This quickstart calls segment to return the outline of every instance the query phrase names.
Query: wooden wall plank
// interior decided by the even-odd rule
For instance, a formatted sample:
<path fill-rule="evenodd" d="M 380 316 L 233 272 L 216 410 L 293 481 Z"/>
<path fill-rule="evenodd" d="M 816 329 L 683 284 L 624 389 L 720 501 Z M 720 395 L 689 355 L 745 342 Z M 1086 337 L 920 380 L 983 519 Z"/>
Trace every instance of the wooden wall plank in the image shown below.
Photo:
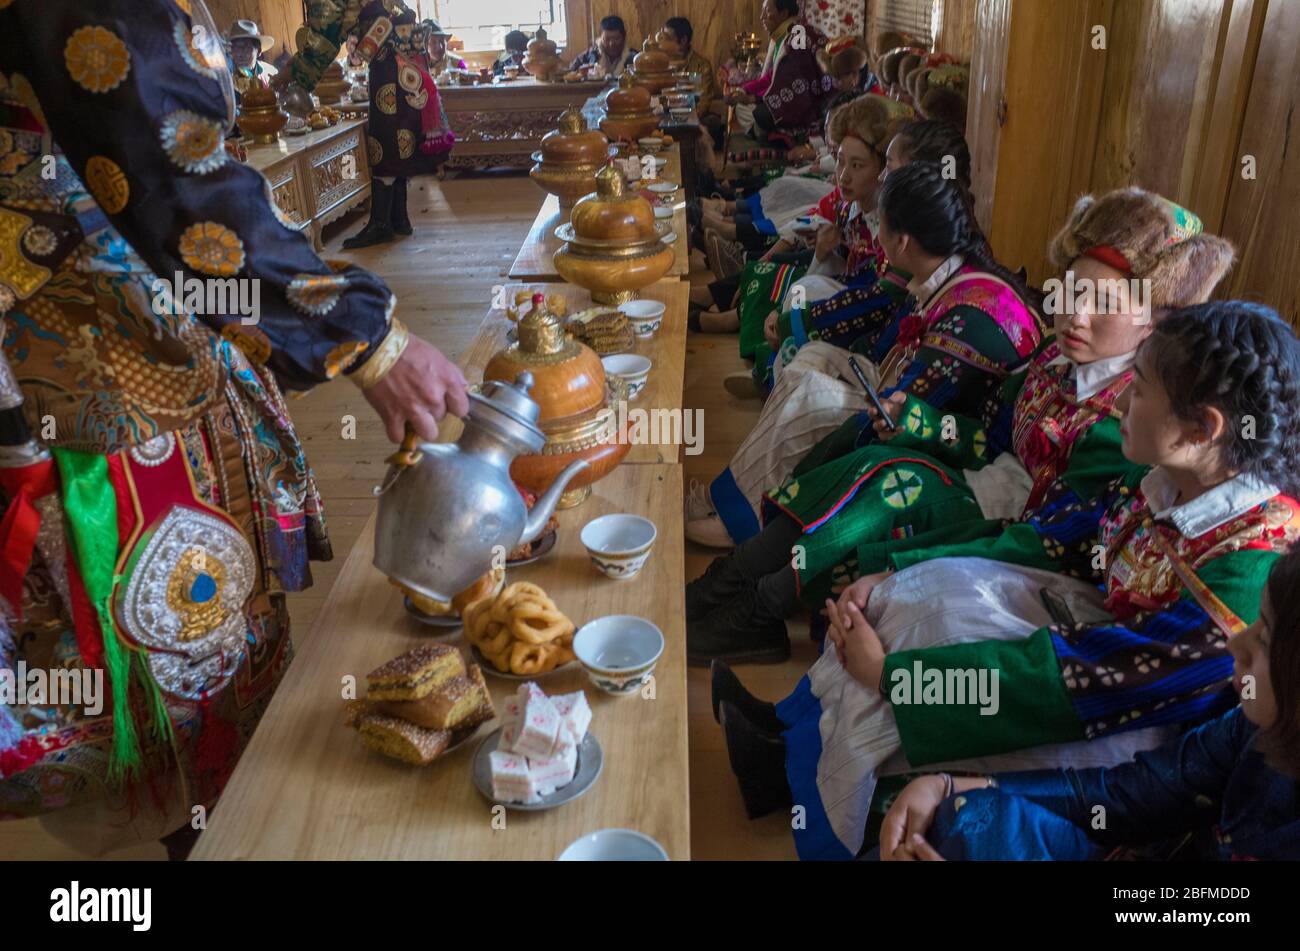
<path fill-rule="evenodd" d="M 1295 211 L 1300 204 L 1300 150 L 1295 147 L 1297 128 L 1296 104 L 1300 99 L 1300 3 L 1275 1 L 1268 4 L 1238 151 L 1225 210 L 1223 234 L 1238 245 L 1239 262 L 1227 282 L 1229 296 L 1262 300 L 1277 309 L 1295 325 L 1300 327 L 1300 217 Z M 1242 178 L 1241 157 L 1253 156 L 1258 176 L 1253 179 Z"/>
<path fill-rule="evenodd" d="M 967 139 L 972 159 L 972 187 L 975 199 L 976 217 L 986 234 L 991 231 L 993 201 L 996 190 L 1002 127 L 1002 105 L 1004 101 L 1008 49 L 1014 0 L 985 0 L 978 4 L 975 16 L 971 62 L 970 94 L 967 113 Z"/>

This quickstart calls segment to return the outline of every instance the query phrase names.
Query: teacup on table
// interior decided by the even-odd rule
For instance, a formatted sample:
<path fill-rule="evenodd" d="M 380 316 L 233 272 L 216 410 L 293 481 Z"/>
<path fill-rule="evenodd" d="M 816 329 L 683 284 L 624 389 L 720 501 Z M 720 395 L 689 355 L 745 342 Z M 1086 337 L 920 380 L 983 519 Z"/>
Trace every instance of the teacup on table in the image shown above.
<path fill-rule="evenodd" d="M 635 354 L 621 353 L 603 357 L 602 362 L 607 375 L 618 377 L 624 381 L 628 388 L 627 401 L 634 401 L 647 384 L 652 362 L 649 358 Z"/>
<path fill-rule="evenodd" d="M 559 857 L 557 861 L 669 861 L 669 856 L 658 842 L 642 833 L 627 829 L 603 829 L 579 838 L 569 845 Z"/>
<path fill-rule="evenodd" d="M 572 648 L 594 685 L 607 693 L 622 696 L 630 695 L 640 689 L 650 677 L 664 648 L 665 640 L 659 628 L 647 619 L 629 615 L 612 615 L 587 623 L 574 636 Z"/>
<path fill-rule="evenodd" d="M 653 338 L 661 326 L 666 307 L 663 302 L 637 299 L 618 305 L 618 309 L 627 317 L 635 336 L 641 339 Z"/>
<path fill-rule="evenodd" d="M 642 150 L 651 153 L 655 153 L 661 150 L 664 144 L 662 138 L 657 136 L 649 136 L 636 139 L 638 144 Z"/>
<path fill-rule="evenodd" d="M 580 534 L 580 539 L 596 568 L 608 577 L 620 580 L 631 579 L 640 571 L 648 558 L 657 534 L 654 522 L 632 514 L 611 514 L 596 518 L 586 524 Z"/>
<path fill-rule="evenodd" d="M 671 210 L 675 204 L 680 185 L 667 181 L 658 181 L 645 186 L 654 195 L 656 207 L 665 207 Z"/>

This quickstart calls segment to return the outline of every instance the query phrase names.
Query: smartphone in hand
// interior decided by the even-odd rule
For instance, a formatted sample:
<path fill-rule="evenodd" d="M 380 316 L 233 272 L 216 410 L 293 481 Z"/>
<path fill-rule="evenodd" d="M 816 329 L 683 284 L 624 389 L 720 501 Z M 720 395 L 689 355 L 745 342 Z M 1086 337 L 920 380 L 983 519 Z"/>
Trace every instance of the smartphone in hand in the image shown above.
<path fill-rule="evenodd" d="M 866 392 L 868 397 L 883 421 L 888 430 L 892 432 L 897 430 L 897 426 L 890 414 L 886 409 L 875 388 L 871 385 L 855 358 L 850 357 L 848 362 L 851 369 Z"/>

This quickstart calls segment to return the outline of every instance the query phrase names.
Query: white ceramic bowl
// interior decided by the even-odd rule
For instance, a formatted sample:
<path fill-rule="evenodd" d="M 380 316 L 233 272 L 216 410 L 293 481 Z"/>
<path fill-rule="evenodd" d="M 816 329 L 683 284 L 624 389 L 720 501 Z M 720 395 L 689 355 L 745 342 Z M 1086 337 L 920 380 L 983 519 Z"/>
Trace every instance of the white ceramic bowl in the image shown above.
<path fill-rule="evenodd" d="M 611 615 L 590 622 L 576 632 L 572 648 L 593 684 L 604 692 L 620 696 L 630 695 L 640 689 L 650 677 L 663 650 L 665 641 L 659 628 L 646 619 L 629 615 Z"/>
<path fill-rule="evenodd" d="M 660 150 L 663 146 L 663 139 L 660 137 L 653 136 L 638 138 L 637 143 L 643 150 L 654 153 Z"/>
<path fill-rule="evenodd" d="M 666 308 L 663 302 L 648 300 L 632 300 L 619 305 L 618 309 L 626 316 L 636 337 L 643 339 L 650 339 L 657 333 L 661 325 Z"/>
<path fill-rule="evenodd" d="M 569 845 L 559 857 L 558 861 L 668 861 L 669 857 L 661 845 L 652 838 L 634 830 L 622 829 L 604 829 L 581 837 Z"/>
<path fill-rule="evenodd" d="M 672 217 L 674 213 L 674 208 L 670 205 L 660 205 L 656 204 L 653 209 L 655 218 L 660 219 L 667 219 Z"/>
<path fill-rule="evenodd" d="M 654 523 L 640 516 L 619 513 L 602 516 L 587 523 L 580 533 L 580 539 L 596 568 L 608 577 L 624 580 L 634 577 L 645 564 L 657 535 Z"/>
<path fill-rule="evenodd" d="M 647 384 L 652 364 L 651 359 L 635 354 L 615 354 L 601 358 L 606 374 L 621 378 L 628 387 L 628 401 L 634 401 Z"/>

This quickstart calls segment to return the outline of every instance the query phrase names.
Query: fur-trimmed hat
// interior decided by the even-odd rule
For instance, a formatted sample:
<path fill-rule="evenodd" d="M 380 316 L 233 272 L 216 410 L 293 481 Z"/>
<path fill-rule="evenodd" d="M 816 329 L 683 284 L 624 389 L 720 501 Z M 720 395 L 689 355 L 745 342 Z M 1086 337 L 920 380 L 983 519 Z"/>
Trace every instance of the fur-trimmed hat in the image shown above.
<path fill-rule="evenodd" d="M 935 66 L 922 67 L 912 71 L 905 86 L 921 116 L 946 121 L 964 131 L 967 111 L 967 91 L 969 83 L 969 67 L 960 64 L 948 63 Z"/>
<path fill-rule="evenodd" d="M 828 135 L 837 142 L 842 142 L 846 136 L 856 137 L 879 154 L 883 155 L 892 139 L 902 125 L 916 117 L 914 111 L 904 104 L 877 94 L 869 94 L 859 97 L 834 110 L 828 124 Z"/>
<path fill-rule="evenodd" d="M 905 88 L 907 87 L 908 78 L 912 72 L 924 65 L 927 54 L 923 51 L 906 51 L 899 59 L 897 69 L 897 82 Z"/>
<path fill-rule="evenodd" d="M 916 47 L 898 47 L 888 51 L 881 56 L 877 71 L 880 79 L 887 87 L 899 81 L 899 66 L 904 56 L 911 54 L 923 55 L 923 51 Z"/>
<path fill-rule="evenodd" d="M 862 46 L 860 37 L 844 37 L 830 41 L 816 53 L 817 62 L 825 74 L 834 77 L 860 72 L 868 61 L 867 50 Z"/>
<path fill-rule="evenodd" d="M 1198 216 L 1159 195 L 1136 187 L 1111 191 L 1099 197 L 1084 195 L 1077 202 L 1066 224 L 1049 245 L 1049 257 L 1054 267 L 1062 271 L 1079 256 L 1090 256 L 1133 277 L 1150 281 L 1152 306 L 1174 308 L 1205 302 L 1230 268 L 1236 252 L 1231 242 L 1205 232 Z"/>
<path fill-rule="evenodd" d="M 871 47 L 877 60 L 888 52 L 901 47 L 919 47 L 916 41 L 911 37 L 899 31 L 888 30 L 877 33 L 872 42 Z"/>

